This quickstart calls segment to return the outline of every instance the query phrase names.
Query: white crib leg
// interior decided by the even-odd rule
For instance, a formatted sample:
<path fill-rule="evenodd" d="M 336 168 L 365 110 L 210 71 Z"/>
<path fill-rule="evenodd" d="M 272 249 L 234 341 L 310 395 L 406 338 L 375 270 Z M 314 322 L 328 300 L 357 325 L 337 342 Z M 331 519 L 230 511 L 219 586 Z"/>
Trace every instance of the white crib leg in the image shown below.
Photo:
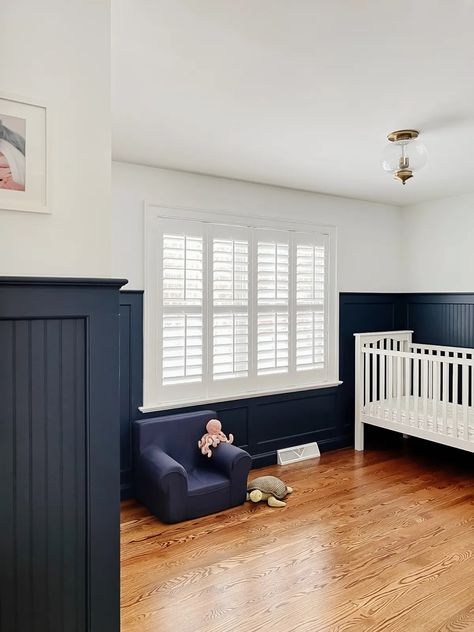
<path fill-rule="evenodd" d="M 355 444 L 354 446 L 356 451 L 364 451 L 364 424 L 358 419 L 355 424 Z"/>

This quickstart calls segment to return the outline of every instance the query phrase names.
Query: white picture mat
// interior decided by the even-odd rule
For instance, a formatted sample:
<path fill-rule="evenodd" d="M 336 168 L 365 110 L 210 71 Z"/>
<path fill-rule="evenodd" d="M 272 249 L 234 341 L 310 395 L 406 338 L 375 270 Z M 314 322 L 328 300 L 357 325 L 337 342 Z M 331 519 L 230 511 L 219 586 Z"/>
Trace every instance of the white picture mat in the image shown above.
<path fill-rule="evenodd" d="M 47 136 L 46 121 L 46 107 L 12 99 L 7 97 L 0 97 L 0 121 L 4 115 L 25 119 L 26 123 L 26 176 L 25 191 L 20 191 L 0 189 L 0 209 L 48 213 L 47 187 L 47 153 L 46 140 Z"/>

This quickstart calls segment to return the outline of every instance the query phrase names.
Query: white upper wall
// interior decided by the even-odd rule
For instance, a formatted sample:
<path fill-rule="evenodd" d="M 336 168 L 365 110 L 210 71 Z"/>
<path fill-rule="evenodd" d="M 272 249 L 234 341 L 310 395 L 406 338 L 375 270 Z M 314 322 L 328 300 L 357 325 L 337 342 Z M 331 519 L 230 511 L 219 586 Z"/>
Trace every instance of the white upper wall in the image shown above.
<path fill-rule="evenodd" d="M 400 239 L 400 209 L 393 206 L 227 179 L 141 166 L 113 161 L 112 166 L 112 272 L 114 276 L 125 277 L 130 281 L 126 289 L 143 289 L 143 215 L 144 201 L 151 203 L 196 208 L 219 212 L 227 211 L 237 214 L 300 220 L 336 226 L 338 230 L 338 290 L 343 291 L 367 291 L 382 292 L 399 291 L 401 274 Z"/>
<path fill-rule="evenodd" d="M 31 101 L 46 102 L 51 140 L 49 149 L 52 181 L 52 214 L 48 215 L 0 210 L 0 275 L 106 276 L 110 276 L 110 188 L 111 136 L 110 125 L 110 0 L 15 0 L 2 5 L 0 31 L 1 94 L 26 98 Z"/>
<path fill-rule="evenodd" d="M 402 277 L 402 290 L 414 292 L 474 292 L 474 193 L 457 197 L 445 198 L 422 203 L 402 209 L 401 213 L 403 262 L 401 271 Z"/>

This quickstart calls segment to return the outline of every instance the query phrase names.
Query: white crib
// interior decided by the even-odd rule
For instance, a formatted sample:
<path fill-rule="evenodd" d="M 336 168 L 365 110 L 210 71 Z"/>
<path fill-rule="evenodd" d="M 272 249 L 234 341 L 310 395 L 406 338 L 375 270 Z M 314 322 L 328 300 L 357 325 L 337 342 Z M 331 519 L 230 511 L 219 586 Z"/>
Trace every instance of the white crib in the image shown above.
<path fill-rule="evenodd" d="M 355 334 L 355 450 L 364 450 L 364 423 L 474 452 L 474 349 L 412 343 L 412 331 L 393 331 Z"/>

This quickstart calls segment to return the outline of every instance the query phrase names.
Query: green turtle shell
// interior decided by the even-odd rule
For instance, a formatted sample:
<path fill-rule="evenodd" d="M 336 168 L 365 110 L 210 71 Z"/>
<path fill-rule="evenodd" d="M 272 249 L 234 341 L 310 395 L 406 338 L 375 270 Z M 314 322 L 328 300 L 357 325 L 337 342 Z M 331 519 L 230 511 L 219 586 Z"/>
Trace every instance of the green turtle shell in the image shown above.
<path fill-rule="evenodd" d="M 261 476 L 248 482 L 247 487 L 247 491 L 260 490 L 261 492 L 270 494 L 281 501 L 287 494 L 287 486 L 279 478 L 272 476 Z"/>

